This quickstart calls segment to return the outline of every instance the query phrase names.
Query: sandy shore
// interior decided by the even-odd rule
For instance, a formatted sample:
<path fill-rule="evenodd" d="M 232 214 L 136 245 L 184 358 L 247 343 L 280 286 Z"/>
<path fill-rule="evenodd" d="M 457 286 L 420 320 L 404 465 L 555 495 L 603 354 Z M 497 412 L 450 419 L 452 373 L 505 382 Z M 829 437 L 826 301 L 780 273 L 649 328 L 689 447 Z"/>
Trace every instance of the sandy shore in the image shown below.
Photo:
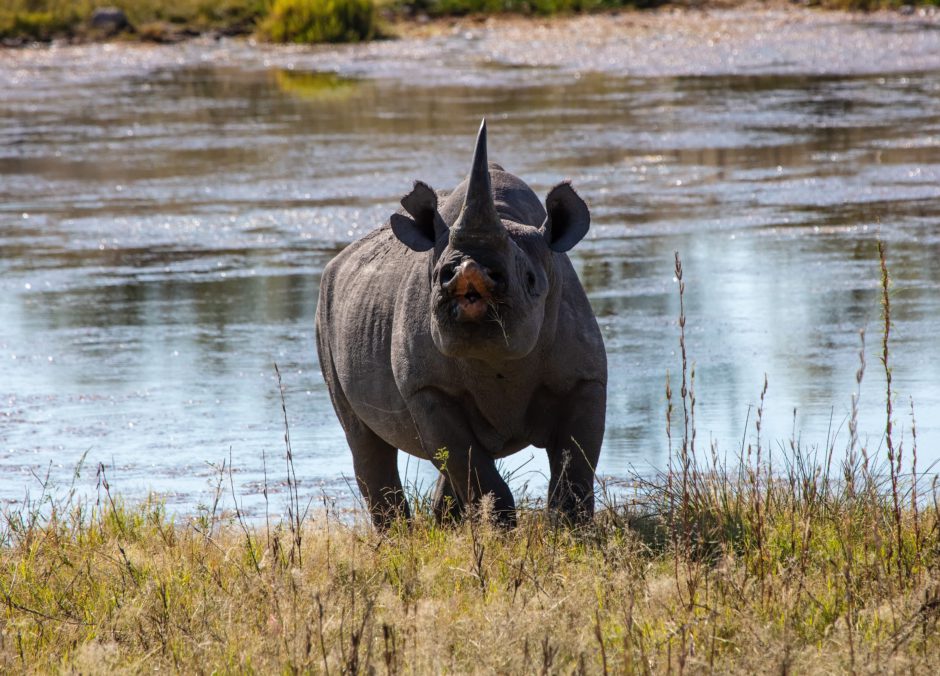
<path fill-rule="evenodd" d="M 701 9 L 680 8 L 547 18 L 501 17 L 470 18 L 399 24 L 394 28 L 406 40 L 438 40 L 447 35 L 483 43 L 479 52 L 490 54 L 494 61 L 517 66 L 547 66 L 642 75 L 726 73 L 740 68 L 775 71 L 842 72 L 934 68 L 940 65 L 940 41 L 935 33 L 940 24 L 940 13 L 934 7 L 869 13 L 815 10 L 775 1 L 768 3 L 733 3 Z"/>
<path fill-rule="evenodd" d="M 422 84 L 486 84 L 494 78 L 524 82 L 549 80 L 559 73 L 601 72 L 630 77 L 672 77 L 741 74 L 879 74 L 940 70 L 940 13 L 928 8 L 902 12 L 857 13 L 813 10 L 782 4 L 705 9 L 674 9 L 548 18 L 496 17 L 411 22 L 394 26 L 399 38 L 355 45 L 275 46 L 241 38 L 217 40 L 205 37 L 170 46 L 133 43 L 106 43 L 0 50 L 0 87 L 31 86 L 36 80 L 78 78 L 93 81 L 162 68 L 214 65 L 254 69 L 279 68 L 334 72 L 351 77 L 417 79 Z"/>

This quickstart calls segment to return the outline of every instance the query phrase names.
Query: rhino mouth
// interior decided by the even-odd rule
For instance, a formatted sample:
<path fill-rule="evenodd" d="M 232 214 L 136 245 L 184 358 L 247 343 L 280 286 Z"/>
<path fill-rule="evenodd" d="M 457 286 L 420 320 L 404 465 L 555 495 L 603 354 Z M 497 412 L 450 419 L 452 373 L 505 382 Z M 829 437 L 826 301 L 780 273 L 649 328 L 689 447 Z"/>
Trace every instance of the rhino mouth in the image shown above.
<path fill-rule="evenodd" d="M 497 284 L 492 278 L 489 270 L 472 261 L 465 261 L 455 270 L 452 278 L 442 286 L 447 295 L 445 303 L 449 304 L 451 317 L 459 323 L 478 323 L 489 317 L 495 310 L 494 290 Z"/>
<path fill-rule="evenodd" d="M 492 307 L 492 301 L 482 294 L 475 287 L 470 286 L 467 291 L 463 294 L 456 296 L 452 304 L 452 312 L 453 318 L 460 322 L 478 322 L 484 320 Z"/>

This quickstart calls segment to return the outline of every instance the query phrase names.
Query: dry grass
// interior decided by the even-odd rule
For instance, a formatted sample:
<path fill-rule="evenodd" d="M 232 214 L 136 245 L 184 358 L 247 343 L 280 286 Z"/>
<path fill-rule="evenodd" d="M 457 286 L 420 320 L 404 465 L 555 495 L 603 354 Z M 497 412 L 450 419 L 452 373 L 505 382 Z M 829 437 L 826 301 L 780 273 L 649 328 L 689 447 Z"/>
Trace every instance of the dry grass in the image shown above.
<path fill-rule="evenodd" d="M 246 524 L 238 512 L 222 516 L 215 505 L 186 523 L 175 523 L 157 501 L 129 507 L 114 499 L 102 471 L 97 502 L 44 498 L 7 514 L 0 532 L 0 671 L 75 671 L 86 673 L 164 669 L 186 672 L 460 673 L 885 672 L 933 673 L 940 660 L 940 524 L 936 476 L 899 471 L 899 444 L 890 469 L 858 441 L 854 413 L 846 449 L 802 447 L 794 438 L 776 460 L 759 437 L 764 404 L 755 413 L 756 440 L 727 468 L 716 451 L 694 450 L 694 379 L 682 340 L 681 401 L 668 389 L 668 433 L 675 448 L 671 466 L 659 476 L 601 489 L 604 508 L 590 526 L 576 531 L 555 525 L 541 510 L 523 509 L 516 530 L 493 528 L 484 514 L 452 528 L 435 526 L 426 500 L 415 497 L 414 521 L 379 535 L 366 522 L 326 510 L 307 516 L 292 476 L 289 516 L 276 526 Z M 884 267 L 885 328 L 890 330 L 889 278 Z"/>
<path fill-rule="evenodd" d="M 894 551 L 890 497 L 831 495 L 812 491 L 800 499 L 786 483 L 752 494 L 748 488 L 725 495 L 721 480 L 701 477 L 692 491 L 689 538 L 673 518 L 642 517 L 623 510 L 603 514 L 592 528 L 576 532 L 556 528 L 539 512 L 524 513 L 518 528 L 506 533 L 479 521 L 442 531 L 425 516 L 384 536 L 367 525 L 320 514 L 296 536 L 289 526 L 245 531 L 232 519 L 174 524 L 156 502 L 130 508 L 105 502 L 25 523 L 9 520 L 0 554 L 4 622 L 0 642 L 0 672 L 74 670 L 84 673 L 169 669 L 191 673 L 219 671 L 441 673 L 663 672 L 669 669 L 720 672 L 909 670 L 927 674 L 940 657 L 937 514 L 934 506 L 903 516 L 904 551 Z"/>

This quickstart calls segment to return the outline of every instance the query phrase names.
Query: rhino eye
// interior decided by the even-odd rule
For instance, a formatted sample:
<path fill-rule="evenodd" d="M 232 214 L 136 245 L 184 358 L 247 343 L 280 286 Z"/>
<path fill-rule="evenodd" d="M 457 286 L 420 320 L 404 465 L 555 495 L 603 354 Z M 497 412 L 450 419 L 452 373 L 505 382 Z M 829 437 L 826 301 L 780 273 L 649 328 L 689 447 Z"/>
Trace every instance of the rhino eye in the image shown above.
<path fill-rule="evenodd" d="M 535 290 L 536 279 L 535 274 L 531 271 L 527 271 L 526 276 L 526 281 L 529 291 L 531 292 Z"/>
<path fill-rule="evenodd" d="M 439 279 L 441 284 L 446 284 L 452 280 L 454 276 L 455 272 L 455 268 L 451 266 L 444 266 L 440 271 L 439 275 Z"/>

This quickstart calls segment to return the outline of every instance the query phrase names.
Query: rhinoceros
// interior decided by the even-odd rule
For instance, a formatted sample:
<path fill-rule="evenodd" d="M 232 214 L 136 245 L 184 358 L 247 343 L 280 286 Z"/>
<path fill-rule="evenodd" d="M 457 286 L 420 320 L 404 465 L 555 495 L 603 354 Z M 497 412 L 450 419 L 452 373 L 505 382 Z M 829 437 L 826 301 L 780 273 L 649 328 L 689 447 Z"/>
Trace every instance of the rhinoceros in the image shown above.
<path fill-rule="evenodd" d="M 419 180 L 387 222 L 343 250 L 324 268 L 316 317 L 317 348 L 323 376 L 352 453 L 355 477 L 377 527 L 386 528 L 395 518 L 410 516 L 397 465 L 398 450 L 433 461 L 440 471 L 433 495 L 433 511 L 439 520 L 460 517 L 490 494 L 492 515 L 502 526 L 516 524 L 515 498 L 498 471 L 495 461 L 531 445 L 546 449 L 550 468 L 547 506 L 576 524 L 593 516 L 595 469 L 604 435 L 607 374 L 606 353 L 597 322 L 567 252 L 587 234 L 590 210 L 567 181 L 549 190 L 544 207 L 527 183 L 487 159 L 487 132 L 485 119 L 478 133 L 469 176 L 451 192 L 437 192 Z"/>

